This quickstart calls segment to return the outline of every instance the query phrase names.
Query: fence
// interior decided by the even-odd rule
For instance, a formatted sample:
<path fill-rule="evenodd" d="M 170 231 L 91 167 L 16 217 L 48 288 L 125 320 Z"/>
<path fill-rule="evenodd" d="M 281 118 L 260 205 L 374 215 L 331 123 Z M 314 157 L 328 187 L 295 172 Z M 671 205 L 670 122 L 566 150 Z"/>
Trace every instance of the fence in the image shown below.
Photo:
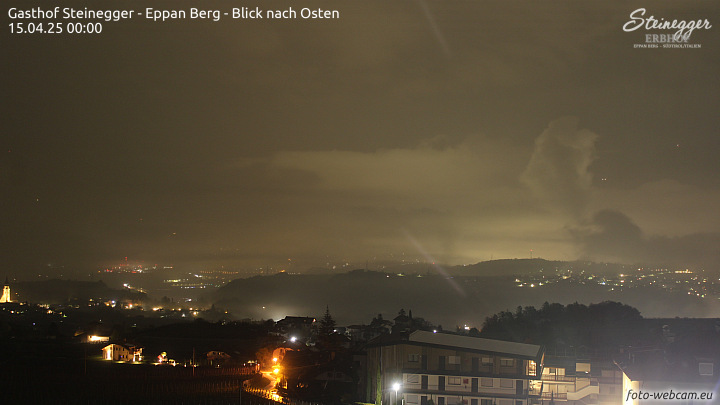
<path fill-rule="evenodd" d="M 262 389 L 248 387 L 244 387 L 242 394 L 242 405 L 324 405 L 320 403 L 297 400 L 281 397 L 270 391 Z"/>

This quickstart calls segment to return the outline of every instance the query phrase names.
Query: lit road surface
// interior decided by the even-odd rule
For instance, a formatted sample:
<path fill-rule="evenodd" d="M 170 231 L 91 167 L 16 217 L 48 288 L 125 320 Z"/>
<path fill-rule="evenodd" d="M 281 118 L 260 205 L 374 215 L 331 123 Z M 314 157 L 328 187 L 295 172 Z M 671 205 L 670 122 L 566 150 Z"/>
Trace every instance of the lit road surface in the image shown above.
<path fill-rule="evenodd" d="M 262 390 L 265 397 L 277 402 L 283 402 L 283 397 L 277 394 L 277 390 L 275 388 L 278 381 L 277 375 L 270 371 L 262 371 L 261 374 L 271 382 L 262 389 Z"/>

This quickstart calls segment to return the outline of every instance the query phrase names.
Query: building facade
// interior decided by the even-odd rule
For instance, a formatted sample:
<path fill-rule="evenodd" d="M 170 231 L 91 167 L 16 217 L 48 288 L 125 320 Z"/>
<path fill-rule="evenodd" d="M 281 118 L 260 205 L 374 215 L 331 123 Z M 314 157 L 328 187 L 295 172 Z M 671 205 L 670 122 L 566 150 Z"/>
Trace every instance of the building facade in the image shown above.
<path fill-rule="evenodd" d="M 546 402 L 551 401 L 557 405 L 582 405 L 586 404 L 615 405 L 621 402 L 622 373 L 614 363 L 606 361 L 577 360 L 573 358 L 565 358 L 546 355 L 541 379 L 542 385 L 542 391 L 541 400 Z"/>
<path fill-rule="evenodd" d="M 541 346 L 447 334 L 419 331 L 414 331 L 402 339 L 392 334 L 385 339 L 374 342 L 368 345 L 367 389 L 366 400 L 375 404 L 412 405 L 525 405 L 537 402 L 541 394 L 542 386 L 539 380 L 541 376 L 544 352 Z"/>
<path fill-rule="evenodd" d="M 103 353 L 103 359 L 107 360 L 116 361 L 138 362 L 142 361 L 142 348 L 138 347 L 118 344 L 111 344 L 106 346 L 102 349 Z"/>

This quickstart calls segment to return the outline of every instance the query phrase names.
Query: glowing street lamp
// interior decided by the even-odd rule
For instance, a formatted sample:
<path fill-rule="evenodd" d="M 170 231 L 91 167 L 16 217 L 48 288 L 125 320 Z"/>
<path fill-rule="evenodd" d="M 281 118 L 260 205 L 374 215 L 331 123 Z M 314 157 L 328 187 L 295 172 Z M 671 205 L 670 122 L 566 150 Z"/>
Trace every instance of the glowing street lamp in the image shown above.
<path fill-rule="evenodd" d="M 396 382 L 394 384 L 393 382 L 392 388 L 395 393 L 395 402 L 391 405 L 397 405 L 398 393 L 401 387 L 400 383 Z"/>

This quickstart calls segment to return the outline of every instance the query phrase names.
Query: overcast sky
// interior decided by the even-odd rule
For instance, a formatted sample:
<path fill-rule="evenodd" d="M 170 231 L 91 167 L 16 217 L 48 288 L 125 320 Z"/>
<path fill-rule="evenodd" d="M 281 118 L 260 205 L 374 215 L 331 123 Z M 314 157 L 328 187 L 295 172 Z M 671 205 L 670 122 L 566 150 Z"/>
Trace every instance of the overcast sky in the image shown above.
<path fill-rule="evenodd" d="M 533 257 L 631 262 L 649 260 L 718 270 L 720 260 L 720 3 L 711 1 L 332 1 L 202 1 L 94 1 L 79 3 L 68 0 L 36 4 L 101 8 L 168 8 L 253 6 L 338 9 L 340 20 L 232 20 L 153 23 L 142 20 L 104 24 L 102 35 L 2 35 L 3 63 L 0 251 L 6 272 L 19 275 L 47 265 L 90 270 L 125 258 L 198 270 L 220 267 L 282 266 L 291 259 L 306 266 L 344 259 L 356 263 L 403 254 L 449 264 L 472 263 L 493 258 Z M 672 31 L 622 31 L 632 12 L 641 6 L 658 19 L 709 20 L 713 28 L 695 30 L 690 39 L 700 49 L 637 49 L 647 34 Z"/>

